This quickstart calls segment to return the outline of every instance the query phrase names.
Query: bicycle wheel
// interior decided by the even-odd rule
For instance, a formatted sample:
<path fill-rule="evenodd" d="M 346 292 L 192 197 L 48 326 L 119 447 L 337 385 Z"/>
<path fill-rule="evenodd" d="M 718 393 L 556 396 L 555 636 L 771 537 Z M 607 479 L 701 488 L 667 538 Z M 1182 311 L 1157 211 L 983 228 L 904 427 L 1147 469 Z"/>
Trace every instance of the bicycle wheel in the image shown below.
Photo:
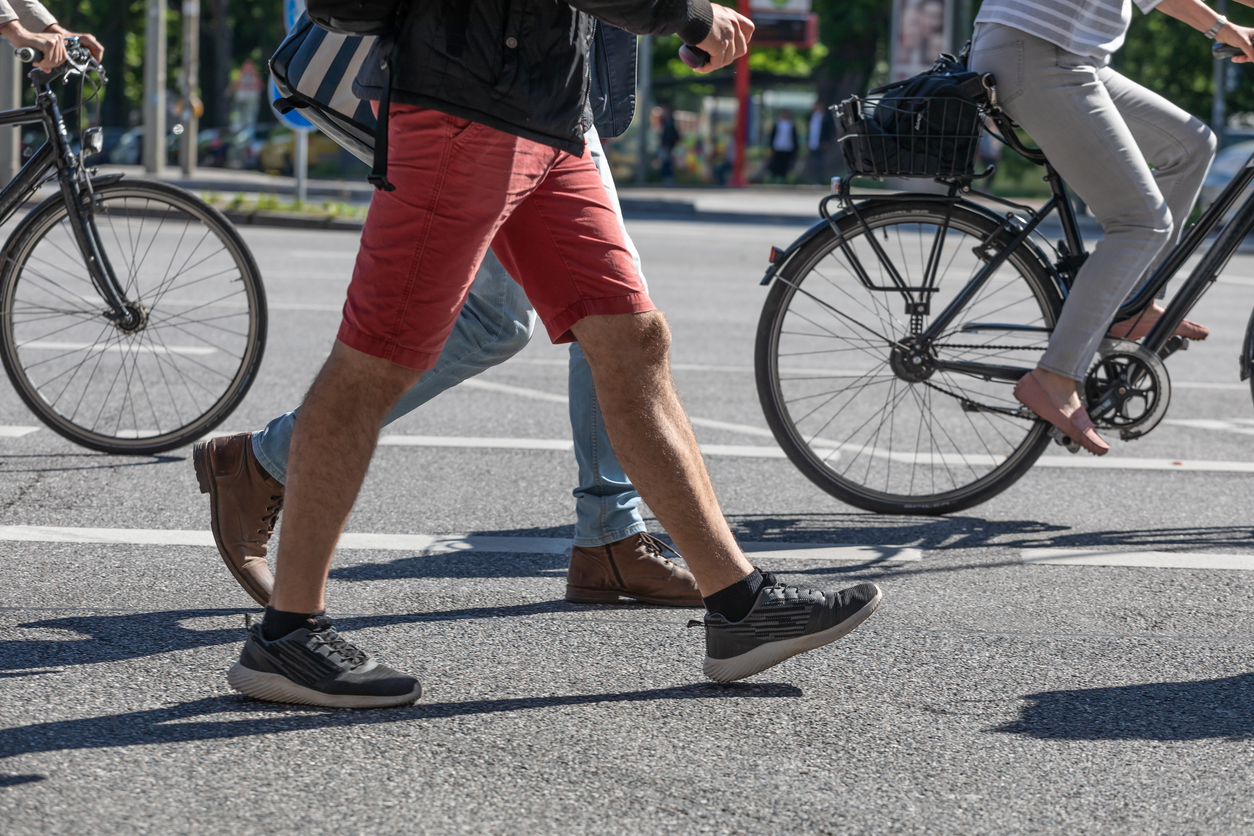
<path fill-rule="evenodd" d="M 1013 399 L 1013 380 L 985 380 L 956 369 L 953 363 L 974 362 L 1033 368 L 1047 344 L 1061 301 L 1040 259 L 1028 245 L 1019 246 L 962 308 L 943 333 L 919 351 L 905 349 L 988 262 L 987 244 L 998 237 L 999 223 L 976 210 L 956 205 L 946 223 L 945 204 L 896 201 L 864 204 L 860 209 L 866 227 L 848 213 L 836 220 L 839 236 L 829 226 L 797 253 L 771 288 L 759 323 L 755 353 L 758 390 L 765 416 L 779 444 L 798 468 L 825 491 L 850 504 L 881 513 L 942 514 L 979 504 L 1005 489 L 1030 468 L 1048 443 L 1048 427 Z M 929 259 L 937 266 L 929 312 L 912 317 L 899 290 L 871 289 L 854 272 L 859 263 L 872 284 L 881 288 L 891 283 L 882 259 L 889 259 L 907 285 L 921 285 Z M 867 236 L 874 235 L 880 256 Z"/>
<path fill-rule="evenodd" d="M 52 429 L 84 447 L 112 453 L 153 454 L 192 442 L 220 424 L 245 397 L 262 359 L 267 327 L 266 303 L 259 271 L 247 247 L 227 218 L 192 195 L 166 184 L 138 180 L 96 186 L 93 219 L 101 247 L 128 299 L 142 311 L 141 325 L 126 331 L 105 316 L 108 308 L 93 284 L 71 228 L 72 219 L 59 196 L 32 210 L 7 243 L 1 283 L 0 357 L 22 400 Z"/>

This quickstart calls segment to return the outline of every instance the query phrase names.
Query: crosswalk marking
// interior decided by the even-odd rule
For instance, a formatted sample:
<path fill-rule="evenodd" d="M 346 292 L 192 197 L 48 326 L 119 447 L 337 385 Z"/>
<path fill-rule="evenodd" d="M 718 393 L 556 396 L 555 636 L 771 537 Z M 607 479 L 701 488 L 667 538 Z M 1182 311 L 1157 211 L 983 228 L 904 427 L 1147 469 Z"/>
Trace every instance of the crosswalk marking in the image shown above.
<path fill-rule="evenodd" d="M 439 535 L 423 534 L 345 533 L 339 541 L 339 549 L 394 551 L 430 554 L 461 552 L 568 555 L 573 541 L 563 538 L 519 537 L 452 534 Z M 123 545 L 215 547 L 211 532 L 202 530 L 123 529 L 34 526 L 0 526 L 0 541 Z M 922 550 L 912 547 L 782 542 L 748 542 L 740 544 L 746 553 L 766 559 L 842 562 L 916 562 L 922 560 Z"/>
<path fill-rule="evenodd" d="M 1073 565 L 1119 567 L 1194 569 L 1212 569 L 1254 571 L 1254 554 L 1193 553 L 1150 551 L 1116 551 L 1100 550 L 1040 548 L 1036 549 L 1026 549 L 1021 552 L 1021 561 L 1027 565 Z"/>

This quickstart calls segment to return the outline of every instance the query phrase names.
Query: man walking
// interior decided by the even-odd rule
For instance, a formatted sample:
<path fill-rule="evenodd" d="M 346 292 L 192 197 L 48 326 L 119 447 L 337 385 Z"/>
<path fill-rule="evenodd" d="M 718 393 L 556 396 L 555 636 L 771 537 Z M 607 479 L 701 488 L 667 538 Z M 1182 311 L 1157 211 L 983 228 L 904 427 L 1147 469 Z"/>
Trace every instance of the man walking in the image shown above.
<path fill-rule="evenodd" d="M 809 121 L 807 140 L 807 165 L 810 181 L 822 185 L 828 185 L 826 157 L 835 137 L 835 125 L 827 108 L 820 100 L 815 102 Z"/>
<path fill-rule="evenodd" d="M 785 182 L 793 167 L 798 148 L 797 131 L 789 110 L 781 108 L 769 136 L 769 144 L 772 152 L 769 162 L 769 171 L 774 180 L 781 183 Z"/>
<path fill-rule="evenodd" d="M 578 473 L 575 538 L 567 573 L 566 600 L 575 603 L 618 604 L 622 597 L 659 605 L 698 607 L 703 603 L 693 575 L 665 557 L 665 544 L 648 534 L 639 510 L 640 497 L 623 472 L 607 436 L 587 361 L 577 343 L 571 343 L 568 379 L 570 415 Z M 297 417 L 295 410 L 274 419 L 261 431 L 197 443 L 192 454 L 201 490 L 211 496 L 211 527 L 223 561 L 246 592 L 263 606 L 268 604 L 274 581 L 266 560 L 269 541 L 282 507 L 291 440 Z M 389 424 L 457 384 L 507 360 L 525 347 L 535 330 L 537 315 L 523 291 L 488 250 L 450 336 L 433 368 L 405 393 L 383 422 Z M 636 36 L 603 24 L 596 32 L 590 102 L 585 119 L 594 122 L 585 135 L 588 149 L 617 218 L 624 242 L 639 272 L 639 256 L 622 223 L 621 208 L 598 132 L 619 136 L 632 121 L 635 100 Z"/>
<path fill-rule="evenodd" d="M 711 56 L 706 68 L 715 70 L 745 53 L 752 26 L 743 16 L 704 0 L 577 0 L 574 6 L 542 0 L 410 5 L 394 38 L 380 39 L 358 78 L 358 93 L 380 99 L 389 84 L 392 101 L 389 177 L 396 190 L 375 193 L 336 344 L 305 399 L 292 439 L 283 538 L 279 548 L 274 588 L 264 622 L 251 628 L 239 661 L 227 675 L 233 688 L 260 699 L 357 708 L 410 703 L 422 694 L 417 679 L 380 665 L 337 633 L 324 613 L 325 586 L 334 547 L 363 480 L 383 420 L 396 403 L 437 360 L 489 245 L 525 290 L 554 342 L 578 341 L 587 359 L 610 439 L 628 475 L 687 558 L 707 607 L 705 672 L 719 681 L 742 678 L 845 635 L 869 617 L 881 599 L 873 583 L 832 594 L 786 587 L 748 564 L 724 520 L 669 373 L 669 328 L 645 292 L 582 136 L 592 21 L 585 11 L 635 32 L 679 35 Z"/>

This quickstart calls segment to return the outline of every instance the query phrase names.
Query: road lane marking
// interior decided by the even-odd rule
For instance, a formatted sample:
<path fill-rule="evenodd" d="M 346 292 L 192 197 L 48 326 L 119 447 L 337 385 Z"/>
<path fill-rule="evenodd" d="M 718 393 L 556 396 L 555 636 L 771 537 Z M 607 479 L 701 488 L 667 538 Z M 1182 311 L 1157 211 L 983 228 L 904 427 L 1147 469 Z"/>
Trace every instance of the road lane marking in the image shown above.
<path fill-rule="evenodd" d="M 1029 565 L 1081 565 L 1115 567 L 1198 569 L 1214 569 L 1254 571 L 1254 554 L 1190 553 L 1150 551 L 1116 551 L 1042 548 L 1038 549 L 1026 549 L 1021 552 L 1022 563 Z"/>
<path fill-rule="evenodd" d="M 37 340 L 18 345 L 17 349 L 24 349 L 58 351 L 78 351 L 87 350 L 93 353 L 107 353 L 170 354 L 192 356 L 205 356 L 218 352 L 215 347 L 185 346 L 166 346 L 123 344 L 110 344 L 106 345 L 81 342 L 69 342 L 42 340 Z"/>
<path fill-rule="evenodd" d="M 1254 462 L 1238 462 L 1136 458 L 1130 457 L 1084 457 L 1068 455 L 1064 456 L 1041 456 L 1035 467 L 1074 469 L 1254 473 Z M 386 446 L 568 451 L 573 450 L 573 441 L 557 439 L 399 435 L 388 435 L 380 438 L 379 445 Z M 700 444 L 703 454 L 717 456 L 767 458 L 786 458 L 786 454 L 778 446 Z M 815 447 L 815 451 L 831 461 L 839 454 L 834 448 Z M 950 457 L 935 456 L 937 466 L 947 463 Z M 909 462 L 910 455 L 894 453 L 893 457 L 902 456 Z M 923 464 L 928 457 L 920 456 L 917 463 Z"/>
<path fill-rule="evenodd" d="M 465 380 L 462 385 L 483 390 L 557 403 L 568 404 L 569 397 L 535 389 L 473 379 Z M 773 433 L 768 429 L 747 425 L 689 416 L 689 421 L 695 426 L 726 430 L 773 439 Z M 776 455 L 762 452 L 749 454 L 771 457 Z M 778 455 L 783 455 L 781 450 Z"/>
<path fill-rule="evenodd" d="M 432 554 L 463 552 L 568 555 L 573 542 L 565 538 L 514 537 L 451 534 L 445 535 L 357 533 L 344 533 L 337 546 L 342 549 L 418 552 Z M 185 546 L 216 548 L 210 531 L 20 526 L 0 526 L 0 541 L 87 544 Z M 749 542 L 740 544 L 746 553 L 772 560 L 808 560 L 846 562 L 916 562 L 922 560 L 922 550 L 912 547 L 780 542 Z"/>
<path fill-rule="evenodd" d="M 0 437 L 13 438 L 21 437 L 35 432 L 42 428 L 36 426 L 6 425 L 0 425 Z"/>

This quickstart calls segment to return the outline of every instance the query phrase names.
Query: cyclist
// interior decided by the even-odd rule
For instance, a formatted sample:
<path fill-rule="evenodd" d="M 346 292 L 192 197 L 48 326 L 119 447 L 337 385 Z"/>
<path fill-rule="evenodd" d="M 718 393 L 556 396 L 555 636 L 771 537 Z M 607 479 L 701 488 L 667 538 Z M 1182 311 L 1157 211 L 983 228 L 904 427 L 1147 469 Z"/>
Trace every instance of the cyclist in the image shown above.
<path fill-rule="evenodd" d="M 1088 204 L 1106 233 L 1081 267 L 1039 366 L 1016 384 L 1015 395 L 1025 405 L 1093 454 L 1103 455 L 1110 447 L 1097 435 L 1076 391 L 1108 329 L 1117 336 L 1142 337 L 1163 310 L 1157 303 L 1134 322 L 1110 324 L 1121 303 L 1178 240 L 1215 152 L 1215 137 L 1203 122 L 1108 67 L 1110 57 L 1123 43 L 1132 15 L 1130 0 L 1073 0 L 1065 5 L 1041 0 L 985 0 L 978 14 L 969 65 L 972 70 L 996 76 L 999 102 L 1007 114 L 1028 132 L 1063 177 Z M 1143 13 L 1159 10 L 1224 43 L 1243 50 L 1236 62 L 1254 61 L 1254 30 L 1232 24 L 1199 0 L 1135 0 Z M 1198 340 L 1209 331 L 1186 320 L 1175 333 Z"/>
<path fill-rule="evenodd" d="M 82 46 L 86 48 L 98 62 L 103 58 L 104 47 L 90 34 L 72 33 L 57 23 L 56 18 L 37 0 L 0 0 L 0 33 L 15 47 L 30 47 L 43 52 L 43 58 L 35 65 L 47 72 L 68 60 L 63 38 L 77 36 Z"/>

